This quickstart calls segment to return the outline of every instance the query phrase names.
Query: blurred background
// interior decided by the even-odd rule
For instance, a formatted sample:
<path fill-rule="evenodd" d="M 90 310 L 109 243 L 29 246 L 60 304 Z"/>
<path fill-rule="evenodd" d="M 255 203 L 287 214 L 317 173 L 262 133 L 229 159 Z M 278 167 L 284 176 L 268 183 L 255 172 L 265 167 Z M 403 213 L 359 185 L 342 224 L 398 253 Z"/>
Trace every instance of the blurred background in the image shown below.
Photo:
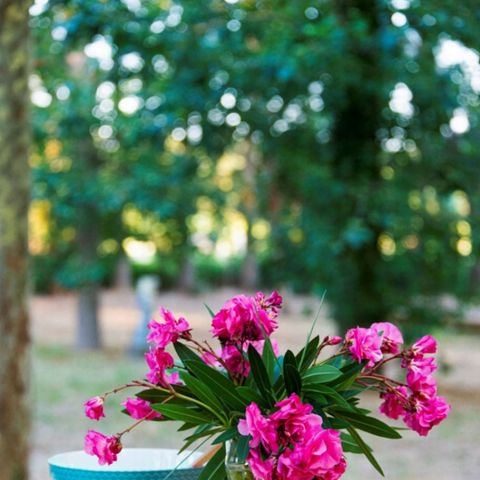
<path fill-rule="evenodd" d="M 188 318 L 200 336 L 208 335 L 209 316 L 202 302 L 216 309 L 233 293 L 276 288 L 286 299 L 278 337 L 282 346 L 301 346 L 325 292 L 319 323 L 320 333 L 388 320 L 398 323 L 410 339 L 430 331 L 440 337 L 440 386 L 454 408 L 449 420 L 425 441 L 409 434 L 395 445 L 372 441 L 389 479 L 480 479 L 478 446 L 480 423 L 480 126 L 480 5 L 477 1 L 421 0 L 64 0 L 37 0 L 29 7 L 32 58 L 29 82 L 32 103 L 31 200 L 28 213 L 33 351 L 33 451 L 30 470 L 34 480 L 47 480 L 46 458 L 60 451 L 80 448 L 88 422 L 81 417 L 84 399 L 143 374 L 142 350 L 145 322 L 160 304 Z M 131 435 L 129 446 L 178 446 L 180 437 L 168 428 L 151 425 Z M 363 458 L 353 457 L 346 479 L 375 477 Z M 114 404 L 102 431 L 113 433 L 127 423 Z"/>

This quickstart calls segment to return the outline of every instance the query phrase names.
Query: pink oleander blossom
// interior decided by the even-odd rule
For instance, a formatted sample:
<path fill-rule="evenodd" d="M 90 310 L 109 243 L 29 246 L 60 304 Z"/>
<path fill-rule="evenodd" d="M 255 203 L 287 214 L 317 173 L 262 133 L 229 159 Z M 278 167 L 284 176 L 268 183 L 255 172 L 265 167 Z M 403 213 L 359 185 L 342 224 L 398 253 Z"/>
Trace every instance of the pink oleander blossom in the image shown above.
<path fill-rule="evenodd" d="M 249 445 L 252 448 L 257 448 L 260 444 L 268 452 L 277 452 L 279 447 L 277 439 L 277 434 L 275 424 L 269 419 L 262 416 L 258 405 L 253 401 L 246 409 L 246 418 L 239 421 L 238 426 L 239 433 L 244 436 L 251 435 L 252 439 L 250 440 Z"/>
<path fill-rule="evenodd" d="M 101 417 L 105 417 L 104 410 L 104 398 L 100 396 L 95 397 L 91 398 L 84 403 L 85 414 L 88 418 L 99 421 Z"/>
<path fill-rule="evenodd" d="M 122 449 L 122 446 L 120 440 L 117 436 L 108 436 L 90 429 L 86 434 L 84 447 L 86 453 L 97 457 L 100 465 L 111 464 L 117 460 L 117 456 Z"/>
<path fill-rule="evenodd" d="M 247 458 L 247 462 L 255 479 L 258 480 L 272 480 L 276 479 L 275 470 L 276 465 L 275 464 L 276 460 L 273 456 L 269 456 L 264 460 L 261 453 L 258 449 L 251 449 Z"/>
<path fill-rule="evenodd" d="M 368 366 L 370 367 L 382 359 L 382 355 L 381 348 L 382 340 L 376 331 L 367 328 L 357 327 L 347 331 L 345 338 L 345 342 L 354 359 L 361 363 L 364 360 L 369 360 Z"/>
<path fill-rule="evenodd" d="M 155 384 L 159 384 L 166 386 L 171 383 L 171 379 L 165 370 L 174 366 L 174 358 L 167 352 L 161 348 L 151 348 L 149 352 L 145 354 L 145 358 L 150 370 L 146 375 L 147 380 Z"/>
<path fill-rule="evenodd" d="M 396 355 L 400 352 L 400 347 L 404 342 L 403 337 L 399 329 L 394 324 L 387 322 L 381 322 L 377 323 L 373 323 L 370 328 L 375 331 L 380 335 L 382 340 L 381 347 L 381 351 L 384 353 L 388 353 Z"/>
<path fill-rule="evenodd" d="M 158 348 L 165 348 L 168 344 L 177 342 L 179 338 L 189 338 L 191 329 L 189 324 L 182 316 L 177 320 L 172 313 L 168 310 L 161 308 L 160 312 L 165 323 L 160 323 L 153 319 L 149 322 L 148 327 L 150 331 L 147 337 L 147 341 L 155 343 Z"/>
<path fill-rule="evenodd" d="M 259 308 L 265 310 L 272 318 L 276 318 L 280 309 L 282 308 L 283 299 L 281 295 L 277 291 L 273 291 L 268 298 L 263 292 L 257 292 L 255 296 L 255 300 Z"/>
<path fill-rule="evenodd" d="M 404 419 L 405 424 L 411 429 L 416 432 L 421 436 L 427 436 L 431 429 L 443 421 L 449 414 L 451 407 L 445 400 L 443 397 L 435 397 L 424 400 L 414 399 L 410 411 L 405 414 Z"/>
<path fill-rule="evenodd" d="M 435 354 L 437 351 L 437 342 L 435 338 L 429 335 L 426 335 L 417 340 L 410 349 L 416 354 Z"/>
<path fill-rule="evenodd" d="M 280 456 L 278 460 L 278 471 L 280 478 L 292 480 L 311 480 L 315 478 L 323 479 L 328 478 L 335 479 L 340 477 L 344 470 L 344 465 L 343 452 L 340 437 L 340 432 L 332 429 L 323 429 L 319 424 L 313 424 L 305 436 L 302 442 L 294 444 L 293 448 L 287 448 Z M 336 469 L 339 474 L 334 474 Z"/>
<path fill-rule="evenodd" d="M 140 398 L 128 398 L 122 404 L 125 408 L 131 417 L 138 420 L 142 419 L 146 419 L 151 420 L 157 418 L 161 418 L 161 414 L 157 412 L 152 409 L 149 402 Z"/>
<path fill-rule="evenodd" d="M 425 375 L 417 374 L 413 371 L 410 370 L 407 374 L 406 379 L 407 379 L 407 383 L 410 389 L 417 397 L 425 399 L 435 397 L 437 393 L 437 385 L 435 379 L 430 375 Z"/>
<path fill-rule="evenodd" d="M 327 336 L 324 340 L 324 341 L 327 345 L 334 346 L 339 344 L 343 342 L 343 338 L 339 336 Z"/>
<path fill-rule="evenodd" d="M 238 343 L 242 344 L 247 341 L 252 341 L 263 340 L 264 333 L 269 336 L 277 327 L 276 321 L 268 315 L 266 311 L 257 307 L 256 302 L 250 297 L 243 295 L 239 295 L 227 301 L 221 310 L 216 314 L 212 320 L 212 332 L 221 342 L 234 344 Z"/>
<path fill-rule="evenodd" d="M 313 408 L 311 404 L 303 404 L 297 394 L 293 393 L 287 398 L 275 404 L 278 410 L 270 415 L 269 419 L 273 422 L 277 431 L 282 438 L 282 443 L 287 444 L 291 442 L 298 442 L 305 436 L 308 428 L 314 419 L 310 417 L 317 417 L 316 420 L 321 426 L 322 421 L 321 417 L 311 415 Z"/>
<path fill-rule="evenodd" d="M 232 345 L 226 345 L 222 350 L 221 357 L 229 373 L 230 373 L 234 376 L 240 376 L 247 377 L 250 372 L 250 365 L 248 361 L 240 350 L 236 347 Z"/>
<path fill-rule="evenodd" d="M 388 417 L 396 420 L 401 417 L 406 413 L 405 409 L 408 399 L 408 391 L 406 387 L 400 386 L 391 391 L 385 392 L 381 394 L 381 398 L 383 399 L 383 403 L 379 407 L 379 411 Z"/>

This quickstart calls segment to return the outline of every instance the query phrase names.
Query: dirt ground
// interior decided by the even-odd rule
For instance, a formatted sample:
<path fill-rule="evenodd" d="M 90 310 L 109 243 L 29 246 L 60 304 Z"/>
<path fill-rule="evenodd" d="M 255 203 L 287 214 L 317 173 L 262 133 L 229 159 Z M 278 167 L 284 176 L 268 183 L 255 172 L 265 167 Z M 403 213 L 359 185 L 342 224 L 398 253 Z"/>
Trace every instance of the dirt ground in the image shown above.
<path fill-rule="evenodd" d="M 34 297 L 31 302 L 32 332 L 34 341 L 33 372 L 34 427 L 31 469 L 33 480 L 48 480 L 47 458 L 55 453 L 82 448 L 83 436 L 87 428 L 95 428 L 110 434 L 128 425 L 128 419 L 118 412 L 118 406 L 112 401 L 105 422 L 93 425 L 82 417 L 82 404 L 84 399 L 143 375 L 145 369 L 142 359 L 130 357 L 126 354 L 140 316 L 134 293 L 129 290 L 104 291 L 101 300 L 100 318 L 104 348 L 102 352 L 77 353 L 71 348 L 74 342 L 76 310 L 76 297 L 72 294 Z M 368 438 L 389 480 L 480 480 L 480 336 L 441 332 L 438 336 L 441 348 L 439 359 L 442 367 L 439 377 L 440 391 L 452 403 L 453 411 L 449 418 L 425 440 L 407 431 L 402 440 L 392 442 Z M 210 318 L 203 304 L 207 303 L 214 311 L 237 292 L 225 289 L 197 296 L 168 292 L 158 296 L 157 303 L 187 318 L 194 329 L 198 338 L 209 338 Z M 281 347 L 296 349 L 302 346 L 319 305 L 318 299 L 283 293 L 286 307 L 280 316 L 279 329 L 275 336 Z M 182 437 L 173 431 L 171 425 L 152 424 L 131 433 L 125 443 L 125 447 L 179 447 Z M 375 479 L 379 477 L 363 457 L 349 455 L 347 459 L 349 466 L 345 480 Z M 328 308 L 323 305 L 316 328 L 316 334 L 324 335 L 334 332 L 334 327 L 328 316 Z M 366 399 L 365 406 L 377 409 L 378 400 L 373 396 Z"/>

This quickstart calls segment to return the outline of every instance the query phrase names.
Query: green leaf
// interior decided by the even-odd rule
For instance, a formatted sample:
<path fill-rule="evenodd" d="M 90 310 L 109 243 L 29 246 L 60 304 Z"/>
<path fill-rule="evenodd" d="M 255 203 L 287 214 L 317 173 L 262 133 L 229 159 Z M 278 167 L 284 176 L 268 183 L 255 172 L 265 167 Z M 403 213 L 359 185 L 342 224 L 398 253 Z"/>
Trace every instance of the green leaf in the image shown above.
<path fill-rule="evenodd" d="M 309 369 L 302 375 L 302 379 L 304 384 L 310 384 L 327 383 L 338 378 L 342 376 L 342 372 L 338 369 L 328 364 L 318 365 Z"/>
<path fill-rule="evenodd" d="M 226 430 L 217 437 L 216 437 L 212 443 L 213 445 L 216 444 L 220 444 L 232 439 L 239 435 L 239 433 L 236 427 L 233 427 Z"/>
<path fill-rule="evenodd" d="M 278 361 L 273 349 L 270 338 L 264 334 L 264 345 L 263 349 L 262 358 L 266 370 L 270 380 L 270 383 L 273 384 L 275 380 L 275 366 Z"/>
<path fill-rule="evenodd" d="M 155 389 L 149 389 L 136 393 L 135 395 L 140 398 L 148 401 L 151 403 L 159 403 L 167 399 L 167 398 L 172 395 L 168 392 L 169 393 L 160 392 L 159 390 Z"/>
<path fill-rule="evenodd" d="M 315 336 L 296 356 L 296 359 L 300 373 L 304 372 L 310 365 L 316 357 L 319 344 L 319 336 Z"/>
<path fill-rule="evenodd" d="M 187 449 L 187 448 L 198 440 L 205 437 L 210 437 L 219 432 L 221 430 L 217 429 L 212 429 L 210 425 L 206 425 L 207 429 L 208 430 L 203 430 L 193 434 L 185 438 L 184 443 L 179 451 L 179 453 L 181 453 Z"/>
<path fill-rule="evenodd" d="M 377 461 L 371 451 L 371 449 L 363 440 L 356 430 L 352 427 L 348 427 L 348 431 L 353 439 L 375 469 L 384 477 L 384 473 L 382 469 Z"/>
<path fill-rule="evenodd" d="M 261 395 L 265 396 L 269 403 L 272 404 L 274 403 L 272 393 L 272 386 L 270 382 L 270 379 L 262 359 L 256 349 L 251 345 L 249 345 L 248 350 L 248 357 L 250 365 L 251 374 L 258 389 Z"/>
<path fill-rule="evenodd" d="M 289 349 L 284 356 L 283 369 L 284 374 L 285 388 L 288 394 L 295 393 L 300 394 L 302 387 L 302 382 L 300 374 L 299 375 L 296 359 L 293 353 Z"/>
<path fill-rule="evenodd" d="M 211 308 L 205 303 L 204 304 L 205 307 L 209 313 L 212 319 L 215 315 L 215 314 Z"/>
<path fill-rule="evenodd" d="M 248 436 L 240 436 L 237 442 L 236 443 L 236 453 L 238 460 L 241 464 L 245 462 L 250 449 L 249 444 L 250 438 L 252 437 Z"/>
<path fill-rule="evenodd" d="M 177 405 L 163 404 L 152 404 L 151 408 L 159 412 L 166 417 L 172 420 L 176 420 L 196 425 L 207 424 L 212 422 L 212 418 L 207 415 L 200 412 L 187 407 Z"/>
<path fill-rule="evenodd" d="M 316 399 L 316 395 L 320 394 L 329 398 L 333 400 L 333 406 L 342 406 L 348 410 L 353 410 L 351 406 L 337 391 L 330 387 L 323 384 L 308 384 L 303 387 L 303 392 L 310 398 Z"/>
<path fill-rule="evenodd" d="M 402 436 L 394 429 L 380 420 L 362 414 L 344 410 L 339 408 L 334 408 L 331 413 L 335 416 L 346 420 L 355 427 L 359 429 L 380 437 L 392 439 L 398 439 Z"/>
<path fill-rule="evenodd" d="M 362 454 L 364 453 L 361 447 L 359 447 L 357 442 L 355 441 L 351 435 L 345 432 L 342 432 L 340 436 L 341 438 L 343 451 L 358 454 Z M 365 445 L 371 452 L 371 448 L 369 446 L 365 444 Z"/>
<path fill-rule="evenodd" d="M 218 452 L 210 459 L 203 469 L 198 478 L 198 480 L 225 480 L 226 476 L 225 465 L 225 448 L 223 445 Z"/>
<path fill-rule="evenodd" d="M 175 343 L 174 344 L 174 348 L 178 356 L 184 365 L 185 365 L 187 361 L 194 361 L 203 362 L 203 360 L 191 349 L 182 343 L 181 342 L 177 342 Z"/>
<path fill-rule="evenodd" d="M 212 391 L 215 392 L 220 400 L 233 409 L 244 411 L 246 404 L 236 392 L 236 388 L 233 382 L 216 370 L 201 362 L 187 360 L 185 364 L 189 371 L 202 382 Z"/>
<path fill-rule="evenodd" d="M 266 405 L 265 398 L 263 397 L 256 391 L 253 388 L 245 386 L 241 386 L 236 388 L 237 393 L 249 404 L 253 402 L 257 403 L 260 406 Z"/>
<path fill-rule="evenodd" d="M 196 427 L 197 426 L 196 424 L 188 423 L 184 423 L 184 424 L 180 426 L 177 430 L 179 432 L 186 431 Z"/>
<path fill-rule="evenodd" d="M 201 381 L 186 372 L 181 372 L 180 376 L 187 386 L 196 397 L 203 402 L 215 410 L 219 412 L 224 412 L 224 407 L 210 388 L 205 384 Z"/>

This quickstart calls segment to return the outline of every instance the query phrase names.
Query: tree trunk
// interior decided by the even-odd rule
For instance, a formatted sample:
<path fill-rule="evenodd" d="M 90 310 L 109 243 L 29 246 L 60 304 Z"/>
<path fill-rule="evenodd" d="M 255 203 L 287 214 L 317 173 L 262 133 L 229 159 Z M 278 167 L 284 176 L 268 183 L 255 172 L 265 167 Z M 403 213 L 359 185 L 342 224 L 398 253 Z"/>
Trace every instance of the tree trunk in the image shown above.
<path fill-rule="evenodd" d="M 99 239 L 99 220 L 94 208 L 89 208 L 85 205 L 79 213 L 79 220 L 78 224 L 77 237 L 79 253 L 83 268 L 87 269 L 87 280 L 82 283 L 79 288 L 78 311 L 78 320 L 76 346 L 80 349 L 95 349 L 100 348 L 101 344 L 98 317 L 99 295 L 99 283 L 93 279 L 93 271 L 98 260 L 97 255 L 97 250 Z"/>
<path fill-rule="evenodd" d="M 258 165 L 260 161 L 259 154 L 251 143 L 247 143 L 245 152 L 246 162 L 245 168 L 243 172 L 244 190 L 241 209 L 247 221 L 247 238 L 245 258 L 243 262 L 240 274 L 240 280 L 242 288 L 249 290 L 256 288 L 259 283 L 259 269 L 258 262 L 255 250 L 254 238 L 252 234 L 252 228 L 255 221 L 258 217 L 257 183 Z"/>
<path fill-rule="evenodd" d="M 28 108 L 29 100 L 28 80 L 29 68 L 29 43 L 28 14 L 29 0 L 0 0 L 0 288 L 0 480 L 22 480 L 28 478 L 28 441 L 30 421 L 28 396 L 29 370 L 29 327 L 27 305 L 27 220 L 29 196 L 29 176 L 28 159 L 30 136 Z"/>
<path fill-rule="evenodd" d="M 347 42 L 351 45 L 349 55 L 356 57 L 358 74 L 364 79 L 364 87 L 360 87 L 357 79 L 346 86 L 344 96 L 348 100 L 337 115 L 333 131 L 332 140 L 336 147 L 333 169 L 336 177 L 351 187 L 338 204 L 340 219 L 355 218 L 371 235 L 360 245 L 349 245 L 342 254 L 342 265 L 349 265 L 349 269 L 342 267 L 343 275 L 337 273 L 337 284 L 334 292 L 329 293 L 329 299 L 333 304 L 335 318 L 342 330 L 356 325 L 367 326 L 373 322 L 384 321 L 389 309 L 383 299 L 378 267 L 384 263 L 377 245 L 381 231 L 376 220 L 371 217 L 370 211 L 381 183 L 377 132 L 381 125 L 384 100 L 381 92 L 371 86 L 372 79 L 380 79 L 382 75 L 380 52 L 371 46 L 379 44 L 371 40 L 380 33 L 378 5 L 370 0 L 342 0 L 337 3 L 337 12 L 347 31 L 353 37 Z M 364 33 L 364 38 L 360 42 L 352 31 L 352 18 L 360 15 L 365 20 L 368 31 Z"/>

